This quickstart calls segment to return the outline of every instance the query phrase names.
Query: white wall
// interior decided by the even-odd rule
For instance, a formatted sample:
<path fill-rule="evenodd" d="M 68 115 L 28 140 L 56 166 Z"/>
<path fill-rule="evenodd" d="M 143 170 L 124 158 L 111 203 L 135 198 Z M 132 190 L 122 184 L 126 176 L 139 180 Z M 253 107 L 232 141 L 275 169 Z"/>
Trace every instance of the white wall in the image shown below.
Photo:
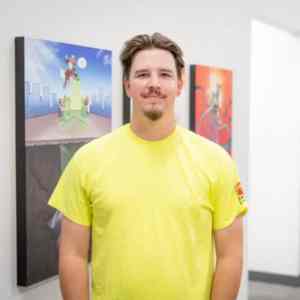
<path fill-rule="evenodd" d="M 299 201 L 299 130 L 300 126 L 299 109 L 299 91 L 300 43 L 295 37 L 287 32 L 256 21 L 252 25 L 251 82 L 250 127 L 250 169 L 249 182 L 251 211 L 249 215 L 248 232 L 249 270 L 296 276 L 300 276 L 300 249 L 299 245 L 300 221 L 299 214 L 300 210 Z"/>
<path fill-rule="evenodd" d="M 1 180 L 0 189 L 0 210 L 2 214 L 0 220 L 0 264 L 1 268 L 0 279 L 0 291 L 1 299 L 10 300 L 52 300 L 59 299 L 58 285 L 55 279 L 31 289 L 20 289 L 16 287 L 16 219 L 15 166 L 15 125 L 14 111 L 15 107 L 14 76 L 14 36 L 24 36 L 85 45 L 93 47 L 113 49 L 113 128 L 121 125 L 121 75 L 118 55 L 123 41 L 137 33 L 158 31 L 164 33 L 177 41 L 184 49 L 187 63 L 212 65 L 232 69 L 234 73 L 233 124 L 233 153 L 238 163 L 243 183 L 247 189 L 248 154 L 249 88 L 249 55 L 250 20 L 239 7 L 231 8 L 229 4 L 218 1 L 193 1 L 188 4 L 183 1 L 129 1 L 77 1 L 29 1 L 2 0 L 0 6 L 0 62 L 1 67 L 0 78 L 0 99 L 1 103 L 0 118 L 0 130 L 1 142 L 0 153 L 1 161 L 0 176 Z M 178 109 L 181 124 L 188 126 L 188 114 L 189 108 L 188 99 L 189 93 L 188 88 L 178 101 Z M 246 299 L 246 282 L 245 277 L 239 299 Z"/>

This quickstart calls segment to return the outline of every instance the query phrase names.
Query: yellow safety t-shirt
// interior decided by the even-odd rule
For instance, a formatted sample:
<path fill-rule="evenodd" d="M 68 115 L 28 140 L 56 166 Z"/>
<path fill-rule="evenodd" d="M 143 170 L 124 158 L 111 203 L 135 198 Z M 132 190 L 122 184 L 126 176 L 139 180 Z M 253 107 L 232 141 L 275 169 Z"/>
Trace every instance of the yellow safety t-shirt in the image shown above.
<path fill-rule="evenodd" d="M 92 278 L 93 300 L 209 300 L 214 269 L 213 231 L 229 226 L 237 216 L 246 213 L 247 209 L 240 184 L 236 166 L 229 155 L 219 146 L 192 132 L 179 126 L 166 138 L 156 141 L 149 141 L 136 136 L 128 123 L 107 135 L 90 142 L 77 151 L 66 168 L 57 185 L 49 203 L 72 221 L 92 228 Z"/>

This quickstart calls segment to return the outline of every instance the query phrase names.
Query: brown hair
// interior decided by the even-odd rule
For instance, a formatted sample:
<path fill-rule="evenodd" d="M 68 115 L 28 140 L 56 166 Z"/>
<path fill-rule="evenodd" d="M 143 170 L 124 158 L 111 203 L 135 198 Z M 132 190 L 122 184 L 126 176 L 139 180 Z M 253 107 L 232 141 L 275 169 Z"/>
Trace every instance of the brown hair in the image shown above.
<path fill-rule="evenodd" d="M 133 59 L 136 53 L 142 50 L 155 48 L 162 49 L 169 51 L 173 56 L 175 61 L 178 78 L 181 78 L 182 75 L 182 71 L 184 67 L 183 53 L 180 47 L 173 41 L 167 37 L 159 33 L 155 33 L 151 35 L 146 34 L 136 35 L 131 40 L 126 41 L 120 55 L 120 58 L 123 69 L 123 79 L 128 79 Z"/>

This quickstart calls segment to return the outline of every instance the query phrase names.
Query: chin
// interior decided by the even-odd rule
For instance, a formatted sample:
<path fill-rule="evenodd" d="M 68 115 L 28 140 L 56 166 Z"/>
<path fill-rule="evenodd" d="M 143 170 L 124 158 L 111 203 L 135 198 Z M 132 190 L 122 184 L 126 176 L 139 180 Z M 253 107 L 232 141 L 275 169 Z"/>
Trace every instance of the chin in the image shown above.
<path fill-rule="evenodd" d="M 157 111 L 151 110 L 153 111 L 144 111 L 144 116 L 152 121 L 156 121 L 162 118 L 163 114 L 163 112 L 161 111 Z"/>

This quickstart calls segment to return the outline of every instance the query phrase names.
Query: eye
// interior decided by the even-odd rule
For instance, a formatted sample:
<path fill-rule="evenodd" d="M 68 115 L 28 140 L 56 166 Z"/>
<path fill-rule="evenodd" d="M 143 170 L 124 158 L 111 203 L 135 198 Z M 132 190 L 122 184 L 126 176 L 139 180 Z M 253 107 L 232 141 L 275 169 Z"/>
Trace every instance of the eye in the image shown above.
<path fill-rule="evenodd" d="M 135 76 L 138 78 L 144 78 L 148 76 L 148 73 L 139 73 Z"/>
<path fill-rule="evenodd" d="M 167 72 L 165 72 L 161 73 L 161 76 L 164 77 L 171 77 L 172 75 L 171 74 Z"/>

